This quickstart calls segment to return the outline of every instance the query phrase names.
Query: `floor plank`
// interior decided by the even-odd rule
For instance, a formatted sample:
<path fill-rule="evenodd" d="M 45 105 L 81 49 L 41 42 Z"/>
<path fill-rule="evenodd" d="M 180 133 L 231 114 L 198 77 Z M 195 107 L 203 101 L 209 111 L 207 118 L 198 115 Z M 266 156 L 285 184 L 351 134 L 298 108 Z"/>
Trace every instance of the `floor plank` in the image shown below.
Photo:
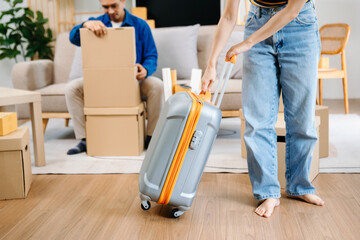
<path fill-rule="evenodd" d="M 140 239 L 324 239 L 357 239 L 360 234 L 360 211 L 359 196 L 360 174 L 321 174 L 313 181 L 318 193 L 326 202 L 324 207 L 314 206 L 298 200 L 282 197 L 280 206 L 276 208 L 271 218 L 267 219 L 259 217 L 253 212 L 258 203 L 253 198 L 248 174 L 214 174 L 208 173 L 203 176 L 198 189 L 198 193 L 191 208 L 178 219 L 169 218 L 172 207 L 159 205 L 152 203 L 151 209 L 147 211 L 141 210 L 138 194 L 138 174 L 86 175 L 34 175 L 31 191 L 26 199 L 16 200 L 0 201 L 0 239 Z"/>

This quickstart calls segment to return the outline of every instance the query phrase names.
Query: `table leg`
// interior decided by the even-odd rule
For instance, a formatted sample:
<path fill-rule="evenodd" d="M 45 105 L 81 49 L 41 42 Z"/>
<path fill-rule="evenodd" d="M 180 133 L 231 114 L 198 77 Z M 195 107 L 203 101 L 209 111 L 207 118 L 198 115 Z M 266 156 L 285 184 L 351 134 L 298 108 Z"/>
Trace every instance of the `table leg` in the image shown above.
<path fill-rule="evenodd" d="M 46 165 L 44 148 L 44 139 L 42 125 L 42 119 L 41 102 L 32 102 L 34 103 L 30 103 L 30 108 L 32 127 L 33 138 L 34 150 L 35 162 L 35 166 L 44 166 Z"/>

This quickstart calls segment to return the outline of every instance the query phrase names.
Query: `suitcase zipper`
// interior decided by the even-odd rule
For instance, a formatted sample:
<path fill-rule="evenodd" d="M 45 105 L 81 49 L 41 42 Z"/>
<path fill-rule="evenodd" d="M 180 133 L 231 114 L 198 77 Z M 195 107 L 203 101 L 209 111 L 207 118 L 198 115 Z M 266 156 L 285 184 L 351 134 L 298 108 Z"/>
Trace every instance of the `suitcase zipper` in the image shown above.
<path fill-rule="evenodd" d="M 187 92 L 193 100 L 192 108 L 191 110 L 186 124 L 184 130 L 182 137 L 180 141 L 171 165 L 166 179 L 161 193 L 159 199 L 157 203 L 167 205 L 170 200 L 175 184 L 185 157 L 192 137 L 201 114 L 201 111 L 203 106 L 203 102 L 198 97 L 198 96 L 191 92 Z"/>

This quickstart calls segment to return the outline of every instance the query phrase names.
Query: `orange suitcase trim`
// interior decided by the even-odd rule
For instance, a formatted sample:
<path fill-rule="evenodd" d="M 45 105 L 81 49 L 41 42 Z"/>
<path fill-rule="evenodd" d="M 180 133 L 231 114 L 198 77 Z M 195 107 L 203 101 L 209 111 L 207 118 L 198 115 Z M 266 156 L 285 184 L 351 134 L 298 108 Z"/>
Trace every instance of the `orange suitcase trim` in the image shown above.
<path fill-rule="evenodd" d="M 184 160 L 192 137 L 201 114 L 202 106 L 203 108 L 203 103 L 201 99 L 192 92 L 187 92 L 193 100 L 192 108 L 191 110 L 181 138 L 177 149 L 171 165 L 166 179 L 161 193 L 159 199 L 157 203 L 165 205 L 169 203 L 173 190 Z"/>

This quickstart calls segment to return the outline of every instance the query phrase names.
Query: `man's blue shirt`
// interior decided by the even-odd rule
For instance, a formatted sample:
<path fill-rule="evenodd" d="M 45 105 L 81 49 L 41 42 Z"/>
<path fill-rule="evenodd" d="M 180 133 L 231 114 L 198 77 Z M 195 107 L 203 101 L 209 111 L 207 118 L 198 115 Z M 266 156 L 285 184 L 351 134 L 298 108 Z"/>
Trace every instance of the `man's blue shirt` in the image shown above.
<path fill-rule="evenodd" d="M 156 71 L 157 65 L 157 60 L 158 56 L 156 47 L 150 28 L 147 23 L 143 20 L 134 16 L 125 9 L 125 17 L 121 27 L 127 27 L 131 26 L 135 28 L 136 48 L 136 63 L 140 64 L 147 69 L 147 77 L 151 75 Z M 80 47 L 80 33 L 79 29 L 83 27 L 83 22 L 73 28 L 70 33 L 70 42 Z M 96 18 L 92 17 L 87 20 L 98 20 L 103 22 L 106 27 L 112 27 L 111 20 L 107 14 L 104 14 Z"/>

